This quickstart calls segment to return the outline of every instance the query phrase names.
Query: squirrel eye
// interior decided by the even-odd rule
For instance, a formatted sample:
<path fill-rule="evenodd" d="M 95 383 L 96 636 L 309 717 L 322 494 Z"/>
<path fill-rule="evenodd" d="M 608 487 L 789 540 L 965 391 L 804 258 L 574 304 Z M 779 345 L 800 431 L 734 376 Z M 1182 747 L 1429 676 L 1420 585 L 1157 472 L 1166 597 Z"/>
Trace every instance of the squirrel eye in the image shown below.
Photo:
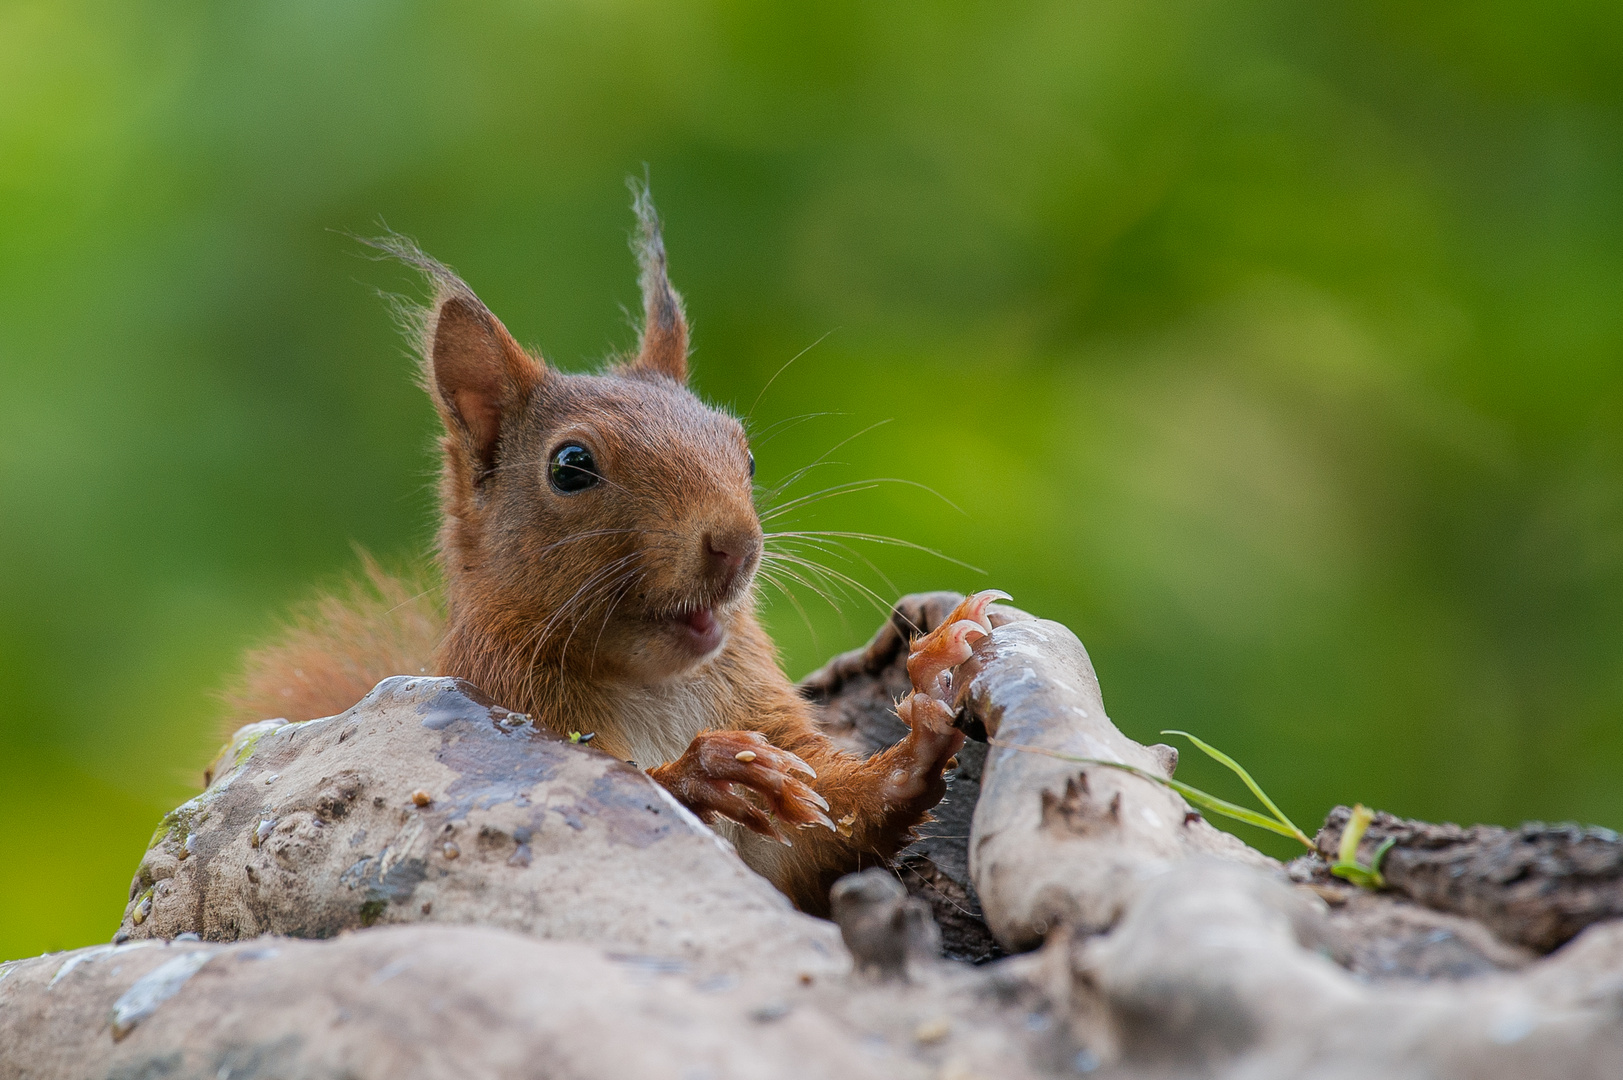
<path fill-rule="evenodd" d="M 590 451 L 578 444 L 570 443 L 559 448 L 552 457 L 549 469 L 550 481 L 555 490 L 563 494 L 574 494 L 596 485 L 602 480 Z"/>
<path fill-rule="evenodd" d="M 751 479 L 755 476 L 756 470 L 756 463 L 752 452 L 747 450 L 746 453 L 748 461 L 748 472 Z"/>

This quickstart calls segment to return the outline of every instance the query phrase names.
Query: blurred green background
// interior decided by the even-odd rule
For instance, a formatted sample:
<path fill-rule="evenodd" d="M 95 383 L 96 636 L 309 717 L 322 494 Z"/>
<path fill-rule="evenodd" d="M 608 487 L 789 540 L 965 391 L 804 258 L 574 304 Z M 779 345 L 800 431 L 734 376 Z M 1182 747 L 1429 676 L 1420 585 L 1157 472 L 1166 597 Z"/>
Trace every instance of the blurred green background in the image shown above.
<path fill-rule="evenodd" d="M 874 531 L 921 543 L 985 569 L 985 576 L 900 548 L 865 551 L 898 589 L 1006 587 L 1024 607 L 1073 625 L 1092 651 L 1114 719 L 1136 738 L 1187 727 L 1233 753 L 1309 828 L 1337 800 L 1463 822 L 1563 818 L 1623 827 L 1623 6 L 1608 2 L 827 2 L 143 3 L 0 0 L 0 958 L 107 940 L 153 823 L 192 792 L 218 738 L 214 692 L 289 604 L 354 566 L 353 542 L 389 558 L 420 551 L 432 531 L 430 415 L 378 291 L 411 287 L 345 237 L 388 223 L 459 269 L 514 332 L 564 368 L 584 369 L 635 338 L 622 309 L 636 305 L 625 177 L 648 163 L 695 328 L 697 387 L 762 428 L 815 412 L 756 445 L 767 484 L 875 423 L 789 494 L 871 476 L 917 480 L 957 506 L 898 484 L 815 503 L 799 526 Z M 864 639 L 880 617 L 858 597 L 835 609 L 804 595 L 807 622 L 775 594 L 766 611 L 793 675 Z M 1232 793 L 1237 787 L 1187 752 L 1182 776 Z M 883 593 L 891 589 L 859 561 L 843 567 Z"/>

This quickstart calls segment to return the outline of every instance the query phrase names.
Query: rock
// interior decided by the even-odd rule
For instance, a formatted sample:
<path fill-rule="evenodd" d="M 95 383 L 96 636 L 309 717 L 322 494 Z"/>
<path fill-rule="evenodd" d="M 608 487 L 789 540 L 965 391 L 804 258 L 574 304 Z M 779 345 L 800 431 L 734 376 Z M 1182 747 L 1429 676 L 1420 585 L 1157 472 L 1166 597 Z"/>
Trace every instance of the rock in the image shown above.
<path fill-rule="evenodd" d="M 639 770 L 586 746 L 578 745 L 494 704 L 469 684 L 454 679 L 397 677 L 386 680 L 353 708 L 335 717 L 296 724 L 269 722 L 244 728 L 212 786 L 165 818 L 137 871 L 120 933 L 135 941 L 194 933 L 211 942 L 274 934 L 320 939 L 368 926 L 425 921 L 490 926 L 550 939 L 584 941 L 703 963 L 743 961 L 762 950 L 791 957 L 806 970 L 829 971 L 846 962 L 831 924 L 799 914 L 768 882 L 746 868 L 729 846 Z"/>
<path fill-rule="evenodd" d="M 324 941 L 263 938 L 249 943 L 164 945 L 151 939 L 0 965 L 0 1076 L 47 1080 L 83 1080 L 87 1077 L 265 1080 L 408 1080 L 415 1078 L 556 1076 L 582 1080 L 932 1080 L 950 1066 L 961 1076 L 1026 1080 L 1042 1074 L 1029 1062 L 1047 1060 L 1053 1037 L 1025 1028 L 1035 988 L 1005 974 L 1008 1005 L 988 1005 L 986 977 L 941 974 L 928 987 L 786 977 L 793 969 L 768 959 L 758 972 L 719 976 L 684 962 L 475 926 L 382 926 Z M 947 1027 L 930 1042 L 915 1037 L 921 1024 Z"/>

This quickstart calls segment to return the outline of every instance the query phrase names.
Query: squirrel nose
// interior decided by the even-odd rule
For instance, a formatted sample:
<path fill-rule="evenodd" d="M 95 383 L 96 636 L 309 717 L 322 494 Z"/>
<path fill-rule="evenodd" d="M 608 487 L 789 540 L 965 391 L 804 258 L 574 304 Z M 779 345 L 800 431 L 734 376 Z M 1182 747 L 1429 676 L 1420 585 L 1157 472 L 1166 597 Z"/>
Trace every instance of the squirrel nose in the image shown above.
<path fill-rule="evenodd" d="M 752 531 L 742 530 L 708 531 L 703 538 L 703 548 L 709 570 L 714 576 L 730 581 L 756 555 L 759 541 Z"/>

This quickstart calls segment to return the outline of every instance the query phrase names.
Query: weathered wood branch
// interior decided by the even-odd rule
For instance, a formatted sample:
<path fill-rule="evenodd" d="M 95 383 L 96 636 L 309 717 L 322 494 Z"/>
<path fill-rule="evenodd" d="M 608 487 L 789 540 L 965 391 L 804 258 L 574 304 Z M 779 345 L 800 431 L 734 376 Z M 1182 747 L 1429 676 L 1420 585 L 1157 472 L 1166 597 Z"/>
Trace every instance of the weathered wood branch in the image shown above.
<path fill-rule="evenodd" d="M 976 652 L 977 673 L 966 683 L 964 705 L 998 744 L 989 751 L 972 831 L 970 869 L 994 934 L 1010 949 L 1034 948 L 1054 928 L 1064 925 L 1081 934 L 1099 933 L 1113 926 L 1147 879 L 1174 863 L 1206 854 L 1269 870 L 1277 864 L 1194 814 L 1179 795 L 1149 780 L 1106 767 L 1086 767 L 1031 750 L 1043 750 L 1120 763 L 1170 776 L 1178 756 L 1168 747 L 1145 747 L 1123 736 L 1108 719 L 1091 662 L 1077 637 L 1058 624 L 1034 619 L 1002 627 L 994 644 Z"/>

